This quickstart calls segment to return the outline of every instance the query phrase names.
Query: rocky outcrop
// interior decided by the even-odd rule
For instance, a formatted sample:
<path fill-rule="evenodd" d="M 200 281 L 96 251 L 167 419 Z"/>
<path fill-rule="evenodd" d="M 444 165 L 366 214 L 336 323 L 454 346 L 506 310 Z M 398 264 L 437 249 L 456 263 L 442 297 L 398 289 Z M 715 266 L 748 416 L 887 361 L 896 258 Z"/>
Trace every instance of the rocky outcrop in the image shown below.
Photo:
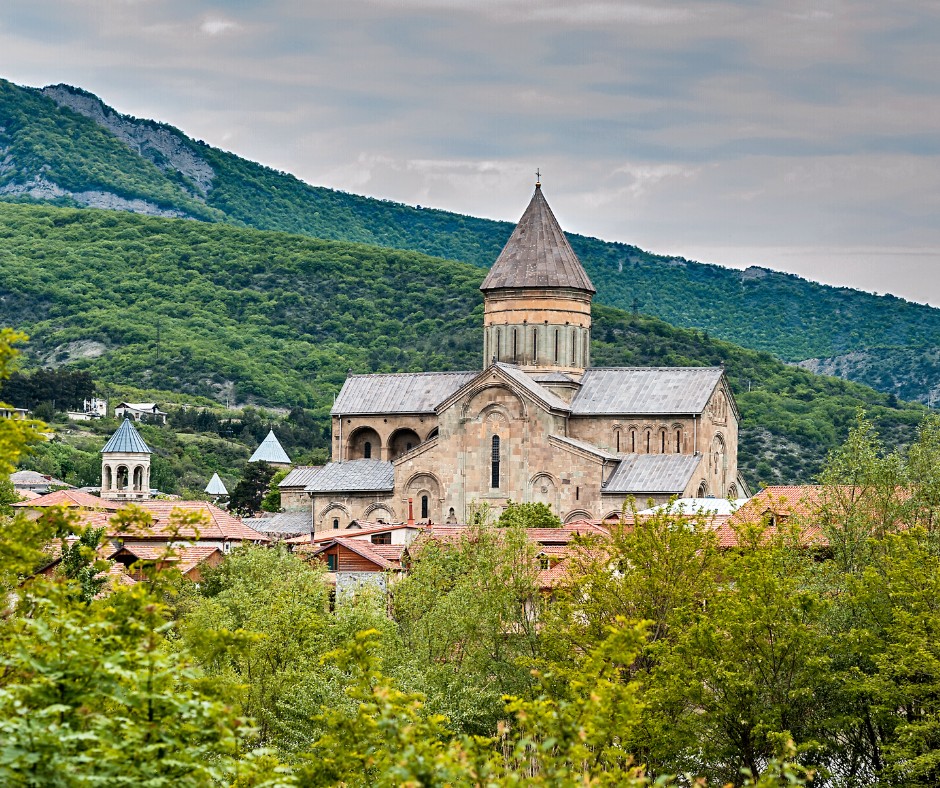
<path fill-rule="evenodd" d="M 109 192 L 95 191 L 70 192 L 41 175 L 33 178 L 24 183 L 9 183 L 0 187 L 0 197 L 27 197 L 37 200 L 52 200 L 67 198 L 82 206 L 113 210 L 123 210 L 146 215 L 173 218 L 188 218 L 187 214 L 177 210 L 161 208 L 154 203 L 141 199 L 128 199 Z"/>
<path fill-rule="evenodd" d="M 215 173 L 211 166 L 198 155 L 179 132 L 169 127 L 119 114 L 93 95 L 66 85 L 56 85 L 44 88 L 41 92 L 59 105 L 90 118 L 165 172 L 173 170 L 184 176 L 194 186 L 192 196 L 203 199 L 211 189 Z"/>

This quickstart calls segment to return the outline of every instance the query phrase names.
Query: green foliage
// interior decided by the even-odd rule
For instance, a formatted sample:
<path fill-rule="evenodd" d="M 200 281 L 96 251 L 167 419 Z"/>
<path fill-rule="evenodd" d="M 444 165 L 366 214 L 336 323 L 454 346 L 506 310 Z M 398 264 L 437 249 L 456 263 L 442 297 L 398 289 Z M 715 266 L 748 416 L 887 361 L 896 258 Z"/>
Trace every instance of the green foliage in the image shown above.
<path fill-rule="evenodd" d="M 278 485 L 289 473 L 288 469 L 283 469 L 274 473 L 268 485 L 267 489 L 261 502 L 260 509 L 267 512 L 277 512 L 281 511 L 281 495 Z"/>
<path fill-rule="evenodd" d="M 277 469 L 264 462 L 250 462 L 245 464 L 241 478 L 230 494 L 229 507 L 232 512 L 245 516 L 250 516 L 260 511 L 262 507 L 262 502 L 268 492 Z"/>
<path fill-rule="evenodd" d="M 180 149 L 210 167 L 214 176 L 205 190 L 176 168 L 153 146 L 141 144 L 134 151 L 93 120 L 58 106 L 49 96 L 0 81 L 0 142 L 10 162 L 0 185 L 40 178 L 74 192 L 97 190 L 130 199 L 143 198 L 160 208 L 198 219 L 417 252 L 486 267 L 492 264 L 513 229 L 511 224 L 358 196 L 306 184 L 296 178 L 192 140 L 171 126 L 124 117 L 105 107 L 104 112 L 135 124 L 141 138 L 154 130 L 169 136 Z M 689 328 L 703 329 L 717 336 L 792 361 L 888 346 L 914 356 L 900 366 L 910 369 L 904 385 L 925 379 L 915 366 L 923 347 L 939 344 L 940 311 L 889 296 L 880 297 L 847 289 L 819 285 L 794 276 L 752 267 L 743 272 L 676 258 L 650 254 L 630 245 L 573 235 L 569 239 L 598 290 L 597 302 L 630 311 L 636 302 L 644 312 Z M 869 376 L 865 381 L 892 393 L 897 387 L 884 376 Z M 440 312 L 430 309 L 426 314 L 447 314 L 451 307 L 442 303 Z M 74 94 L 88 96 L 79 89 L 58 86 Z"/>
<path fill-rule="evenodd" d="M 559 528 L 563 526 L 559 517 L 552 511 L 550 506 L 540 502 L 517 504 L 509 501 L 497 520 L 498 527 L 551 528 Z"/>

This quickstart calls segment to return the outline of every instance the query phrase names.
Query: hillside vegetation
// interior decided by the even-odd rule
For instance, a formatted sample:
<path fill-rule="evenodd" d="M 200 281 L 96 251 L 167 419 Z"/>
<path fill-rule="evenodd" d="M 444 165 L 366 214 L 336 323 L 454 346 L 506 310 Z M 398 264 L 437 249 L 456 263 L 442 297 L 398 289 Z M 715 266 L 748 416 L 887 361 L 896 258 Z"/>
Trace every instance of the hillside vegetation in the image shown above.
<path fill-rule="evenodd" d="M 482 367 L 482 270 L 473 266 L 400 251 L 227 226 L 103 211 L 3 204 L 0 208 L 0 323 L 24 329 L 33 337 L 25 350 L 31 363 L 66 364 L 89 371 L 100 381 L 214 397 L 219 401 L 305 408 L 323 423 L 348 370 L 363 372 L 474 369 Z M 726 365 L 743 417 L 741 464 L 751 482 L 811 481 L 827 452 L 843 438 L 858 406 L 865 406 L 892 443 L 905 443 L 924 411 L 868 388 L 785 365 L 768 353 L 746 350 L 708 336 L 706 332 L 676 328 L 657 319 L 597 305 L 592 354 L 597 365 Z"/>
<path fill-rule="evenodd" d="M 118 115 L 90 93 L 62 85 L 39 91 L 0 81 L 0 197 L 18 200 L 52 200 L 65 204 L 123 208 L 145 213 L 180 216 L 420 252 L 485 267 L 494 262 L 513 225 L 377 200 L 307 185 L 300 180 L 192 140 L 170 126 Z M 571 241 L 598 289 L 597 302 L 631 310 L 635 301 L 642 312 L 681 326 L 697 328 L 744 346 L 769 352 L 789 362 L 839 355 L 888 345 L 901 348 L 940 343 L 940 311 L 890 296 L 876 296 L 845 288 L 825 287 L 794 276 L 756 268 L 740 271 L 650 254 L 634 246 L 572 235 Z M 919 373 L 902 365 L 893 372 L 916 398 L 926 400 L 926 392 L 913 382 Z M 564 205 L 560 194 L 555 207 L 564 225 Z M 519 214 L 529 195 L 519 192 Z M 879 375 L 868 375 L 865 380 L 879 386 Z"/>

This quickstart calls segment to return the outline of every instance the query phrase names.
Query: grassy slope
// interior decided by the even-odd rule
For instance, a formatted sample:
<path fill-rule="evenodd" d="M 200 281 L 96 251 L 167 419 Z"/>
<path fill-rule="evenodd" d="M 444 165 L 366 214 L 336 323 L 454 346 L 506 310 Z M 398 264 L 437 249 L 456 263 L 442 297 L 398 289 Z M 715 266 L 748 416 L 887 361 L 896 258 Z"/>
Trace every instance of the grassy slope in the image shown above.
<path fill-rule="evenodd" d="M 348 370 L 361 371 L 472 369 L 480 367 L 482 303 L 478 289 L 483 273 L 474 266 L 374 247 L 180 220 L 155 219 L 114 212 L 0 204 L 0 322 L 26 329 L 33 337 L 27 351 L 35 358 L 54 358 L 74 343 L 91 340 L 107 347 L 104 355 L 77 362 L 103 380 L 149 388 L 176 389 L 204 395 L 215 394 L 234 380 L 236 398 L 280 406 L 304 406 L 324 418 Z M 871 408 L 891 443 L 904 442 L 923 411 L 913 406 L 888 407 L 888 397 L 867 388 L 786 366 L 768 354 L 743 349 L 660 321 L 598 305 L 595 310 L 594 357 L 598 365 L 726 364 L 744 419 L 741 460 L 752 481 L 809 481 L 826 451 L 842 438 L 858 404 Z"/>
<path fill-rule="evenodd" d="M 137 155 L 90 120 L 60 107 L 39 92 L 0 82 L 0 122 L 15 165 L 0 180 L 27 179 L 48 165 L 46 176 L 71 189 L 101 188 L 130 197 L 141 197 L 203 219 L 410 250 L 485 266 L 492 262 L 511 231 L 510 224 L 402 205 L 309 186 L 298 179 L 193 141 L 175 129 L 169 130 L 212 165 L 217 175 L 204 205 L 191 197 L 184 179 Z M 899 346 L 940 343 L 940 310 L 851 290 L 826 287 L 789 275 L 754 270 L 748 273 L 648 254 L 633 246 L 572 235 L 571 241 L 599 290 L 597 302 L 629 309 L 636 298 L 645 312 L 682 326 L 702 328 L 719 337 L 793 361 L 888 345 Z M 564 222 L 563 203 L 555 206 Z M 141 120 L 141 127 L 156 125 Z M 520 195 L 520 212 L 526 196 Z"/>

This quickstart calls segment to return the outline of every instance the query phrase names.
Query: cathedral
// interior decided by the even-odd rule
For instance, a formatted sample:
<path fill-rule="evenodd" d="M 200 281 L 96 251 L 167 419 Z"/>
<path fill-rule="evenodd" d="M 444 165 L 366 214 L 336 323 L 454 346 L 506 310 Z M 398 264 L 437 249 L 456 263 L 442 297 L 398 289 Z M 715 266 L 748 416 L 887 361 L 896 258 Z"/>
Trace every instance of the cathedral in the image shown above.
<path fill-rule="evenodd" d="M 608 519 L 632 496 L 641 505 L 663 502 L 673 496 L 736 498 L 745 492 L 737 471 L 738 411 L 722 368 L 697 367 L 603 368 L 590 366 L 591 304 L 595 289 L 560 227 L 537 183 L 528 207 L 481 286 L 484 297 L 482 371 L 349 375 L 332 408 L 332 461 L 320 468 L 297 468 L 282 486 L 285 507 L 312 505 L 314 530 L 344 529 L 354 520 L 393 522 L 409 518 L 434 523 L 465 523 L 473 506 L 487 503 L 496 514 L 509 502 L 544 502 L 564 521 Z"/>

